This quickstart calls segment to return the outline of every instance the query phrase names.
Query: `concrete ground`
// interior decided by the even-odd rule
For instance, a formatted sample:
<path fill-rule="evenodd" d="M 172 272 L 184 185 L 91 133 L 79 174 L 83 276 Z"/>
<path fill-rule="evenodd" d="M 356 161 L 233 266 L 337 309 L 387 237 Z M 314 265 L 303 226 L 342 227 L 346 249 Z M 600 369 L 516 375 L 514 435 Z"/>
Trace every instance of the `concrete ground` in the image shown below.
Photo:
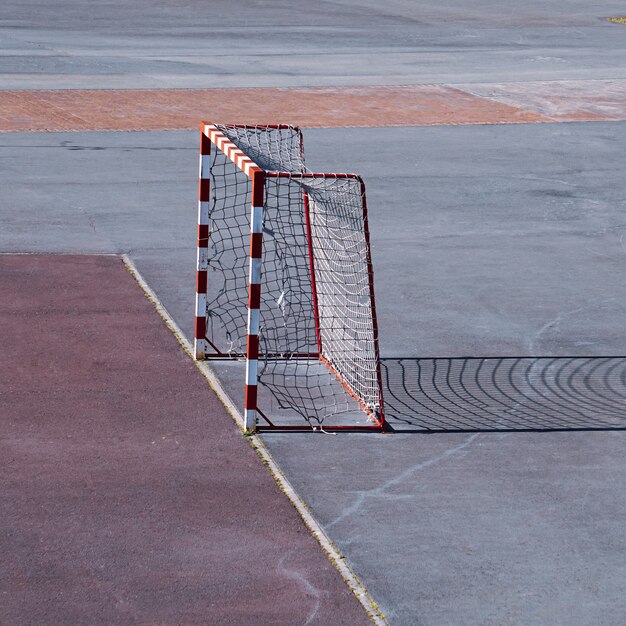
<path fill-rule="evenodd" d="M 439 2 L 428 0 L 417 5 L 411 0 L 326 0 L 313 4 L 305 0 L 265 2 L 188 0 L 162 3 L 151 0 L 114 0 L 85 8 L 78 0 L 62 2 L 6 0 L 0 9 L 0 30 L 3 58 L 0 79 L 5 89 L 46 89 L 272 87 L 324 85 L 402 85 L 481 82 L 626 78 L 624 63 L 625 43 L 622 28 L 603 19 L 624 13 L 623 3 L 618 0 L 595 1 L 570 0 L 566 7 L 557 1 L 516 3 L 486 0 Z"/>
<path fill-rule="evenodd" d="M 221 88 L 460 84 L 466 93 L 543 115 L 560 113 L 602 84 L 594 118 L 615 121 L 422 127 L 419 120 L 400 128 L 334 128 L 304 130 L 309 167 L 358 171 L 367 181 L 383 358 L 403 371 L 474 357 L 498 359 L 510 380 L 512 358 L 559 357 L 552 366 L 572 380 L 569 356 L 584 361 L 583 385 L 561 388 L 550 425 L 560 432 L 539 432 L 536 404 L 512 423 L 511 406 L 489 419 L 501 432 L 486 432 L 485 421 L 445 418 L 423 420 L 422 387 L 413 375 L 409 406 L 396 414 L 394 434 L 318 436 L 270 433 L 263 437 L 272 455 L 393 624 L 622 624 L 626 617 L 623 519 L 626 509 L 624 378 L 626 343 L 621 327 L 626 309 L 623 279 L 626 189 L 623 176 L 626 109 L 622 99 L 626 27 L 603 19 L 624 10 L 621 3 L 541 3 L 506 8 L 490 1 L 444 5 L 391 1 L 383 7 L 365 1 L 316 3 L 262 4 L 183 3 L 168 8 L 152 3 L 107 3 L 86 16 L 76 2 L 53 11 L 46 5 L 3 4 L 0 43 L 5 51 L 0 84 L 4 90 L 107 88 Z M 197 131 L 84 132 L 77 133 L 7 133 L 0 136 L 3 228 L 0 243 L 3 252 L 127 252 L 188 337 L 193 314 Z M 234 400 L 239 401 L 237 378 L 221 366 L 221 374 Z M 480 381 L 480 398 L 493 397 L 493 377 Z M 382 96 L 375 126 L 383 124 L 388 103 Z M 533 90 L 533 80 L 544 84 L 542 99 Z M 13 114 L 4 130 L 17 128 Z"/>

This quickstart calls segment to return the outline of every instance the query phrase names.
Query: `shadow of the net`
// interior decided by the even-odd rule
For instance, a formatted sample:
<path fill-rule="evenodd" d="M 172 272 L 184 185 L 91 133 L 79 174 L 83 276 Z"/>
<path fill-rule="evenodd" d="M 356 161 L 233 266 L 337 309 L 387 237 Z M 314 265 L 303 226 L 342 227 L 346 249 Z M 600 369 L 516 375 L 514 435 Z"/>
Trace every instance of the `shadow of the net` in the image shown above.
<path fill-rule="evenodd" d="M 566 431 L 573 430 L 626 430 L 626 357 L 501 357 L 493 358 L 382 358 L 383 389 L 388 430 L 396 432 Z"/>

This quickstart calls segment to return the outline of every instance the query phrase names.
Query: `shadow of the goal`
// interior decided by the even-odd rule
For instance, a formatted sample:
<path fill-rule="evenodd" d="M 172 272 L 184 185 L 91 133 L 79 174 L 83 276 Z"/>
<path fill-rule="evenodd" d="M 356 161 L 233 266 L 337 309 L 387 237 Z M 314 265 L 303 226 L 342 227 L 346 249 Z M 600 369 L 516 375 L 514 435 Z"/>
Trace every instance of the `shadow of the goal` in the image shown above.
<path fill-rule="evenodd" d="M 540 431 L 573 430 L 626 430 L 626 357 L 502 357 L 494 358 L 382 358 L 383 385 L 386 417 L 388 429 L 397 432 Z"/>

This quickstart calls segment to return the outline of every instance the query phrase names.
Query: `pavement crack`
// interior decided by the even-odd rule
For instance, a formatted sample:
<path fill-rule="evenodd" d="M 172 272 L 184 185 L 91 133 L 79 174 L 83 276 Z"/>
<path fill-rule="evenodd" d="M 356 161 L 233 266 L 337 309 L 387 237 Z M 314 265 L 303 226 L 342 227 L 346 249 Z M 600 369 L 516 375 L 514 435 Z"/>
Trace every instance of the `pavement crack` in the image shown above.
<path fill-rule="evenodd" d="M 314 599 L 314 603 L 308 615 L 304 624 L 310 624 L 315 618 L 321 605 L 322 592 L 300 571 L 294 569 L 290 569 L 285 566 L 285 562 L 294 552 L 290 551 L 281 558 L 278 564 L 277 569 L 280 574 L 300 584 Z"/>
<path fill-rule="evenodd" d="M 470 445 L 481 433 L 474 433 L 460 444 L 446 450 L 438 456 L 432 458 L 414 465 L 379 486 L 369 490 L 356 491 L 354 493 L 356 497 L 354 502 L 349 506 L 336 518 L 326 525 L 326 528 L 331 528 L 356 512 L 369 500 L 374 498 L 399 499 L 386 493 L 388 489 L 409 479 L 411 475 L 446 460 L 462 451 Z"/>
<path fill-rule="evenodd" d="M 535 355 L 538 353 L 537 348 L 539 343 L 546 332 L 551 329 L 559 330 L 561 322 L 566 318 L 580 313 L 591 308 L 589 305 L 584 305 L 571 310 L 559 312 L 554 318 L 544 324 L 534 335 L 528 342 L 529 352 L 530 355 Z M 609 298 L 601 301 L 601 304 L 606 304 L 615 300 L 615 298 Z"/>

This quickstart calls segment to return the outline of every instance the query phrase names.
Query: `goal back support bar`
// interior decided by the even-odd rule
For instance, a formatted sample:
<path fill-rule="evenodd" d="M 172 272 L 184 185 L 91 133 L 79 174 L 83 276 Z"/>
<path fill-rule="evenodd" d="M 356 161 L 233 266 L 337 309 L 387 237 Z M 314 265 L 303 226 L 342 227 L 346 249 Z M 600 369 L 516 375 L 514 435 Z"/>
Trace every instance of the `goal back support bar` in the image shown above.
<path fill-rule="evenodd" d="M 320 174 L 306 171 L 303 164 L 302 136 L 298 129 L 285 125 L 263 126 L 230 125 L 226 127 L 202 122 L 199 173 L 198 239 L 194 347 L 196 359 L 225 358 L 246 358 L 244 409 L 246 431 L 280 428 L 285 430 L 310 429 L 310 425 L 281 425 L 273 422 L 258 406 L 258 389 L 261 359 L 265 364 L 272 359 L 315 359 L 325 365 L 347 392 L 369 416 L 371 423 L 364 425 L 343 424 L 323 425 L 324 430 L 381 430 L 384 426 L 381 373 L 371 254 L 364 183 L 359 176 L 352 174 Z M 311 311 L 314 320 L 315 350 L 303 350 L 301 345 L 273 352 L 269 349 L 261 350 L 260 339 L 264 323 L 262 310 L 263 260 L 263 233 L 269 196 L 268 185 L 274 185 L 274 212 L 287 209 L 278 201 L 280 184 L 295 188 L 301 198 L 303 229 L 306 235 Z M 223 350 L 207 333 L 209 270 L 209 248 L 213 229 L 221 225 L 212 223 L 211 208 L 216 204 L 216 196 L 211 186 L 211 150 L 220 151 L 249 181 L 249 190 L 245 195 L 249 213 L 249 233 L 246 336 L 245 351 L 234 349 Z M 329 294 L 318 294 L 318 275 L 323 279 L 324 290 L 337 278 L 333 273 L 337 258 L 317 259 L 324 247 L 314 241 L 316 237 L 325 244 L 328 236 L 321 207 L 328 202 L 328 188 L 339 181 L 344 181 L 358 190 L 361 214 L 358 223 L 363 232 L 356 237 L 363 240 L 362 251 L 365 257 L 355 262 L 366 268 L 367 280 L 361 287 L 360 301 L 367 300 L 366 340 L 364 354 L 358 354 L 361 345 L 350 335 L 359 333 L 336 327 L 342 317 L 349 317 L 349 311 L 342 312 L 341 304 L 329 301 Z M 262 167 L 225 133 L 225 129 L 234 132 L 267 132 L 287 130 L 297 133 L 300 154 L 295 157 L 296 166 L 290 166 L 291 171 L 276 171 Z M 373 377 L 370 386 L 376 386 L 374 393 L 365 394 L 359 389 L 357 368 L 367 364 Z M 354 220 L 340 205 L 341 191 L 333 196 L 339 221 Z M 327 241 L 344 255 L 340 243 Z M 259 161 L 265 160 L 265 155 L 256 155 Z"/>

